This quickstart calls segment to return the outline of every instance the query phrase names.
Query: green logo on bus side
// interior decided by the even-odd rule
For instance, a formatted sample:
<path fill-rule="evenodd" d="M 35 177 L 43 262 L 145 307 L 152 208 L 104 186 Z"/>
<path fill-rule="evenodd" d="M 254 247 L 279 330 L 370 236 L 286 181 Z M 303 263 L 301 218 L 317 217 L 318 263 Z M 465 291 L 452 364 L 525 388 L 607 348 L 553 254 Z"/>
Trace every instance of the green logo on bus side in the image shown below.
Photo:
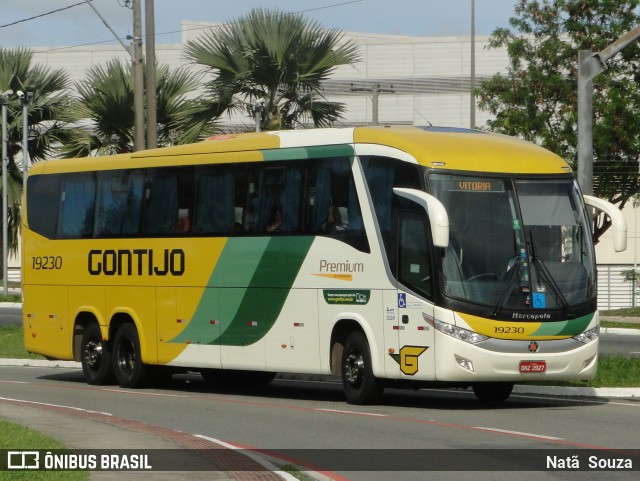
<path fill-rule="evenodd" d="M 324 290 L 323 293 L 326 304 L 351 305 L 363 305 L 368 303 L 370 298 L 370 290 Z"/>

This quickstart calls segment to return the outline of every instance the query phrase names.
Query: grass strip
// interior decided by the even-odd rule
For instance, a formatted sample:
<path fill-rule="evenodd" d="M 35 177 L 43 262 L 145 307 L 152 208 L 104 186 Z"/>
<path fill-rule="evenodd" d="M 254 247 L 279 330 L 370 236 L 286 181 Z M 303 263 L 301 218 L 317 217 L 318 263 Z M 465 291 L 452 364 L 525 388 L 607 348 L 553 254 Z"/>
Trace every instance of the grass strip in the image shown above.
<path fill-rule="evenodd" d="M 15 423 L 9 421 L 0 417 L 0 449 L 23 450 L 31 450 L 44 449 L 48 450 L 59 449 L 65 449 L 65 446 L 59 442 L 39 432 Z M 83 471 L 39 471 L 35 470 L 21 471 L 15 471 L 0 471 L 0 481 L 73 481 L 85 481 L 90 479 L 90 473 Z"/>

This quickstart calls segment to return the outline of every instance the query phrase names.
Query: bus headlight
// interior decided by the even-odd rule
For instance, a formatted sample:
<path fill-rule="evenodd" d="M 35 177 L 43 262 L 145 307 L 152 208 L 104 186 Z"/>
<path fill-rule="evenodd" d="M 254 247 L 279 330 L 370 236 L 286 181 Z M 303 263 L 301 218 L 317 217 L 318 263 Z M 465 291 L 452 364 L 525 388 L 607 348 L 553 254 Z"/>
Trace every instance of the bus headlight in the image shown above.
<path fill-rule="evenodd" d="M 471 344 L 476 344 L 485 340 L 489 338 L 488 337 L 477 333 L 473 331 L 458 327 L 451 324 L 433 319 L 433 324 L 435 329 L 449 336 Z"/>
<path fill-rule="evenodd" d="M 599 337 L 599 331 L 600 327 L 599 325 L 595 327 L 578 335 L 572 338 L 576 340 L 585 344 L 587 344 L 595 340 Z"/>

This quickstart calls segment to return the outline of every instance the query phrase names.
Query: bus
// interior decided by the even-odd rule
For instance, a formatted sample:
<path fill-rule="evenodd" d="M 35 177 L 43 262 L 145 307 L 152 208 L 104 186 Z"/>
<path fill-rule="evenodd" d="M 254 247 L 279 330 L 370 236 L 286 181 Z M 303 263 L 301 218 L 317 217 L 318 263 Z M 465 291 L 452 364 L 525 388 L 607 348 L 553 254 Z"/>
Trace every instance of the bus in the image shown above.
<path fill-rule="evenodd" d="M 43 161 L 31 167 L 25 195 L 26 207 L 22 228 L 24 341 L 27 350 L 54 359 L 79 361 L 89 385 L 115 383 L 126 389 L 147 386 L 172 372 L 200 372 L 207 382 L 255 385 L 272 381 L 277 373 L 339 376 L 348 404 L 376 403 L 386 386 L 417 388 L 441 386 L 470 387 L 480 401 L 501 402 L 509 397 L 515 382 L 591 379 L 597 370 L 599 326 L 596 292 L 596 268 L 591 228 L 595 208 L 611 218 L 615 250 L 626 249 L 626 225 L 620 211 L 606 201 L 582 195 L 571 169 L 563 159 L 538 146 L 503 135 L 454 128 L 381 126 L 217 135 L 199 143 L 100 157 Z"/>

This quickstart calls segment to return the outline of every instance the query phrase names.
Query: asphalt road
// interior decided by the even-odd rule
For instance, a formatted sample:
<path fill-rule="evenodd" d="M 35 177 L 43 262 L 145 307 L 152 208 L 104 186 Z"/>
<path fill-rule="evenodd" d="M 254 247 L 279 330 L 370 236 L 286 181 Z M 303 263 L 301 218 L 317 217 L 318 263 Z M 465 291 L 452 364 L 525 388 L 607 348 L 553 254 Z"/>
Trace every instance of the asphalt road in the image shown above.
<path fill-rule="evenodd" d="M 86 386 L 80 369 L 1 366 L 0 371 L 0 415 L 3 399 L 17 399 L 90 410 L 179 431 L 204 436 L 237 445 L 268 450 L 272 454 L 289 456 L 298 464 L 312 464 L 354 481 L 409 480 L 566 480 L 637 479 L 637 472 L 606 472 L 590 470 L 578 472 L 556 471 L 545 466 L 544 456 L 548 451 L 560 456 L 581 455 L 583 449 L 613 449 L 609 453 L 626 453 L 640 466 L 640 451 L 628 452 L 640 449 L 640 433 L 634 420 L 640 419 L 640 399 L 617 400 L 514 395 L 503 405 L 491 407 L 479 405 L 471 392 L 456 390 L 387 391 L 381 404 L 374 406 L 350 406 L 345 403 L 338 383 L 275 380 L 268 388 L 253 391 L 218 390 L 208 385 L 196 374 L 175 376 L 171 385 L 163 389 L 126 390 L 115 387 Z M 455 472 L 432 471 L 430 467 L 441 461 L 449 462 L 449 469 L 463 469 Z M 519 470 L 529 461 L 540 467 L 533 472 Z M 464 467 L 479 464 L 483 473 L 466 471 Z M 92 448 L 92 438 L 86 438 L 86 448 Z M 439 454 L 434 449 L 447 449 Z"/>

